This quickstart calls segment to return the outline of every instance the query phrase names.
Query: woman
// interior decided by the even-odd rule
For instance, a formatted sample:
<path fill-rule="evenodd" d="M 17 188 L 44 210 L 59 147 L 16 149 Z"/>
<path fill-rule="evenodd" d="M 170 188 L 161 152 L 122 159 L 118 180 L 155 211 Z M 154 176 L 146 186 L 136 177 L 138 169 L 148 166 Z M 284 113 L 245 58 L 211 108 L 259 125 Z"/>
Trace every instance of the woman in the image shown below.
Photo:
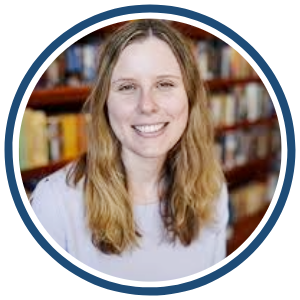
<path fill-rule="evenodd" d="M 226 241 L 225 233 L 228 216 L 227 205 L 227 193 L 222 172 L 213 150 L 213 131 L 202 81 L 197 68 L 197 63 L 188 44 L 180 34 L 163 21 L 155 20 L 138 20 L 126 24 L 108 39 L 101 53 L 97 81 L 86 105 L 91 115 L 88 131 L 89 143 L 87 153 L 77 163 L 55 173 L 42 181 L 37 187 L 33 195 L 32 206 L 41 223 L 56 242 L 78 260 L 95 269 L 110 275 L 131 280 L 152 281 L 170 280 L 194 274 L 213 265 L 224 258 Z"/>

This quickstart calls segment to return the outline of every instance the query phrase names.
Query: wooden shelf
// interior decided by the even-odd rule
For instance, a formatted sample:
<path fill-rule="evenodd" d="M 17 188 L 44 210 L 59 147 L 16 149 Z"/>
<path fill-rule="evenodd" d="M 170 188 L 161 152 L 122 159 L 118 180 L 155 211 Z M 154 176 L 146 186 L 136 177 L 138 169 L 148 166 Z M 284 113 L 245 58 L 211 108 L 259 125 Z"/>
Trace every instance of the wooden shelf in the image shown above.
<path fill-rule="evenodd" d="M 221 126 L 216 128 L 216 135 L 220 135 L 227 132 L 242 129 L 248 129 L 257 126 L 270 126 L 276 122 L 277 120 L 278 122 L 277 115 L 273 115 L 271 116 L 266 118 L 262 118 L 255 121 L 246 121 L 238 122 L 233 125 L 229 126 Z"/>
<path fill-rule="evenodd" d="M 251 76 L 253 77 L 241 78 L 222 78 L 209 80 L 205 81 L 205 84 L 209 92 L 219 90 L 223 90 L 231 88 L 234 86 L 241 85 L 245 85 L 249 83 L 261 83 L 261 81 L 260 77 L 256 76 Z"/>
<path fill-rule="evenodd" d="M 51 89 L 46 89 L 34 90 L 28 102 L 27 107 L 37 109 L 46 109 L 50 107 L 56 106 L 67 105 L 75 105 L 79 104 L 82 105 L 87 98 L 90 92 L 90 86 L 83 86 L 81 87 L 59 87 Z"/>
<path fill-rule="evenodd" d="M 225 175 L 228 185 L 230 189 L 242 184 L 251 180 L 258 179 L 258 178 L 263 179 L 269 171 L 271 162 L 274 160 L 274 156 L 268 156 L 268 157 L 260 159 L 256 159 L 245 164 L 234 168 L 230 170 L 225 170 Z"/>
<path fill-rule="evenodd" d="M 90 94 L 91 88 L 88 86 L 74 87 L 70 87 L 66 86 L 64 87 L 59 87 L 51 89 L 38 89 L 33 91 L 27 105 L 28 108 L 39 109 L 47 109 L 59 106 L 75 106 L 82 105 Z M 207 87 L 210 91 L 220 90 L 225 89 L 237 85 L 245 84 L 255 82 L 261 82 L 260 78 L 254 77 L 249 78 L 241 79 L 216 79 L 205 82 Z"/>
<path fill-rule="evenodd" d="M 33 179 L 37 179 L 38 180 L 62 168 L 73 160 L 70 160 L 72 159 L 68 160 L 67 160 L 56 162 L 51 163 L 45 166 L 42 166 L 26 170 L 22 170 L 21 173 L 22 178 L 23 182 L 27 182 Z"/>
<path fill-rule="evenodd" d="M 233 234 L 227 244 L 227 255 L 229 255 L 239 248 L 249 237 L 259 224 L 264 216 L 270 204 L 266 204 L 261 210 L 254 214 L 249 216 L 245 217 L 233 224 Z"/>

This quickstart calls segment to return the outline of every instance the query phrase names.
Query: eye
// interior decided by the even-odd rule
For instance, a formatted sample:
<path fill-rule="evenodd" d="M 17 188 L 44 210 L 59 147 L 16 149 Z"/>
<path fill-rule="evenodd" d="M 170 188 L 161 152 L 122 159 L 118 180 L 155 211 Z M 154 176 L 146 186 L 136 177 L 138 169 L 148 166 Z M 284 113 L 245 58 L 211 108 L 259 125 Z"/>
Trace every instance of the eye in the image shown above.
<path fill-rule="evenodd" d="M 162 82 L 158 82 L 157 86 L 159 89 L 166 90 L 173 88 L 176 85 L 172 82 L 168 81 L 160 81 Z"/>
<path fill-rule="evenodd" d="M 136 88 L 134 84 L 123 84 L 122 86 L 121 84 L 118 88 L 119 91 L 127 92 L 134 91 Z"/>

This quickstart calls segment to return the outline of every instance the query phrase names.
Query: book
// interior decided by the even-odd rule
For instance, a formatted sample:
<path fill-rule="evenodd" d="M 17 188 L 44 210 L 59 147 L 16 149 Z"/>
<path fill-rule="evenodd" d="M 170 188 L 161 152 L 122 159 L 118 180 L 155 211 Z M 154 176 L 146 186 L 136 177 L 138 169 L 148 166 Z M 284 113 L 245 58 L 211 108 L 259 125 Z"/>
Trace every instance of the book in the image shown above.
<path fill-rule="evenodd" d="M 31 109 L 26 109 L 23 116 L 20 135 L 19 144 L 19 155 L 20 167 L 22 170 L 24 169 L 36 167 L 48 164 L 49 163 L 48 152 L 48 148 L 47 131 L 46 127 L 47 119 L 45 112 L 41 111 L 35 111 Z"/>
<path fill-rule="evenodd" d="M 69 113 L 71 114 L 64 114 L 60 116 L 62 139 L 62 159 L 64 160 L 73 159 L 77 156 L 79 152 L 77 138 L 78 140 L 77 127 L 77 114 L 73 114 Z"/>
<path fill-rule="evenodd" d="M 49 116 L 47 120 L 47 131 L 48 139 L 49 157 L 50 161 L 54 162 L 59 161 L 63 158 L 62 151 L 62 145 L 63 141 L 61 124 L 59 116 Z"/>
<path fill-rule="evenodd" d="M 212 114 L 212 117 L 214 124 L 215 127 L 218 127 L 222 125 L 223 106 L 222 100 L 221 97 L 222 97 L 220 93 L 215 93 L 213 94 L 212 94 L 209 100 L 209 107 Z"/>
<path fill-rule="evenodd" d="M 83 72 L 83 73 L 82 77 L 85 84 L 89 84 L 93 82 L 94 81 L 96 77 L 97 67 L 97 46 L 94 44 L 85 44 L 87 45 L 83 45 L 82 52 Z"/>
<path fill-rule="evenodd" d="M 225 45 L 221 50 L 221 74 L 220 74 L 222 78 L 229 78 L 231 74 L 231 61 L 232 49 L 229 45 Z"/>
<path fill-rule="evenodd" d="M 65 70 L 66 84 L 72 86 L 78 86 L 80 85 L 82 81 L 83 65 L 82 46 L 78 44 L 72 44 L 65 52 Z"/>
<path fill-rule="evenodd" d="M 237 120 L 236 115 L 237 117 L 236 107 L 237 109 L 237 102 L 238 102 L 234 94 L 230 93 L 228 93 L 223 96 L 224 97 L 223 104 L 224 116 L 223 123 L 222 121 L 223 126 L 231 126 L 235 124 Z"/>
<path fill-rule="evenodd" d="M 198 65 L 203 79 L 207 80 L 211 78 L 211 74 L 209 74 L 208 60 L 209 60 L 208 56 L 209 56 L 208 42 L 206 41 L 201 41 L 198 41 L 196 48 L 196 54 L 198 58 Z"/>

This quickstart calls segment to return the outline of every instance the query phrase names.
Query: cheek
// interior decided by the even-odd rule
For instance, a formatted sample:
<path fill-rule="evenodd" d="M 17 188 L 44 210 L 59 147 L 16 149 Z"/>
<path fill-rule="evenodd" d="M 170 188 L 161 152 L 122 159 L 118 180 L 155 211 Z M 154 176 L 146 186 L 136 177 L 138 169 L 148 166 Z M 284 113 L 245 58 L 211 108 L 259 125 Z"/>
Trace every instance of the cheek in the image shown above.
<path fill-rule="evenodd" d="M 123 105 L 122 105 L 121 101 L 115 101 L 118 99 L 110 99 L 107 101 L 108 119 L 108 120 L 112 129 L 115 133 L 116 134 L 120 131 L 127 125 L 129 124 L 129 122 L 128 117 L 131 116 L 131 112 L 130 112 L 128 107 Z"/>

